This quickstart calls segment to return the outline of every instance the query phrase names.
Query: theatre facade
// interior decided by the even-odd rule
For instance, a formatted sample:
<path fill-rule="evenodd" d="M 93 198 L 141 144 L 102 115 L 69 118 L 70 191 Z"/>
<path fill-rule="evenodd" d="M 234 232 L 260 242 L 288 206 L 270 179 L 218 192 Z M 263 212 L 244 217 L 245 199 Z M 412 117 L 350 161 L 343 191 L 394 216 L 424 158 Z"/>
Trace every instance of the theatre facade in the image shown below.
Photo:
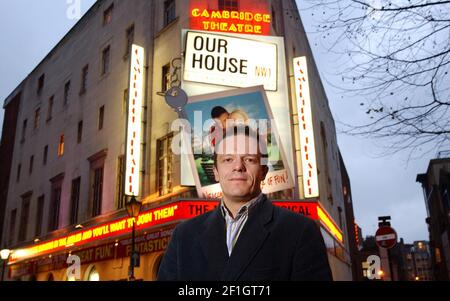
<path fill-rule="evenodd" d="M 185 111 L 189 118 L 192 103 L 205 105 L 236 98 L 236 108 L 245 109 L 249 116 L 265 116 L 272 120 L 279 157 L 262 186 L 275 204 L 311 218 L 320 226 L 327 248 L 334 280 L 351 280 L 355 238 L 351 199 L 349 181 L 342 182 L 343 161 L 338 146 L 334 121 L 295 1 L 267 0 L 199 0 L 135 1 L 99 0 L 91 8 L 4 102 L 5 118 L 0 152 L 6 159 L 1 173 L 3 226 L 0 248 L 11 250 L 4 279 L 49 281 L 85 280 L 117 281 L 130 279 L 130 256 L 135 264 L 134 273 L 137 280 L 155 280 L 161 259 L 177 224 L 214 209 L 219 205 L 220 187 L 211 180 L 212 165 L 209 156 L 174 153 L 173 145 L 180 131 L 173 123 L 180 116 L 167 104 L 165 95 L 174 88 L 184 89 L 190 99 Z M 143 205 L 135 219 L 127 213 L 126 206 L 133 196 Z M 259 92 L 261 104 L 243 99 Z M 133 253 L 132 224 L 135 228 L 134 248 L 138 256 Z"/>

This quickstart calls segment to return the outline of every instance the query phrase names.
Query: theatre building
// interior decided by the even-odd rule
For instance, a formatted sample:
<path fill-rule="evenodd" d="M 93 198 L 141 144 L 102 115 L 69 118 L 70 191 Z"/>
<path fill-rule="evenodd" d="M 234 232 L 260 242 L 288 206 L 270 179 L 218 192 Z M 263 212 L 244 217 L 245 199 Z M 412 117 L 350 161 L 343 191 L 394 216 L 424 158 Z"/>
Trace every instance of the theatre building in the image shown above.
<path fill-rule="evenodd" d="M 290 0 L 206 1 L 195 0 L 135 1 L 99 0 L 4 101 L 5 117 L 1 153 L 5 155 L 1 177 L 4 213 L 1 248 L 11 250 L 4 278 L 10 280 L 113 280 L 127 280 L 130 275 L 130 258 L 134 244 L 140 259 L 133 254 L 136 280 L 155 280 L 159 265 L 176 224 L 217 208 L 219 193 L 199 188 L 197 171 L 193 170 L 190 159 L 173 151 L 172 143 L 178 136 L 172 124 L 179 116 L 166 102 L 164 94 L 173 87 L 181 87 L 191 99 L 208 94 L 260 91 L 264 96 L 267 111 L 278 131 L 281 160 L 264 182 L 264 189 L 275 204 L 308 216 L 316 221 L 324 236 L 334 280 L 352 280 L 351 251 L 354 214 L 347 222 L 340 158 L 334 121 L 295 2 Z M 133 196 L 143 205 L 136 220 L 128 214 L 126 208 Z M 202 180 L 211 176 L 211 161 L 201 159 Z M 132 240 L 133 223 L 135 227 L 135 244 Z"/>

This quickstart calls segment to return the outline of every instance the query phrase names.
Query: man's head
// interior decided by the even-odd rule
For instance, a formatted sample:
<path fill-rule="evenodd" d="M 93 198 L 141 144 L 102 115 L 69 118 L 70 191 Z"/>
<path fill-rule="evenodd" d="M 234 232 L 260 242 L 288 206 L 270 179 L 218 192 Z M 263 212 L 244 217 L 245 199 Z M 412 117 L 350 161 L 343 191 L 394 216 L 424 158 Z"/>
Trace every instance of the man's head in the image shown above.
<path fill-rule="evenodd" d="M 216 181 L 220 183 L 223 193 L 224 199 L 236 202 L 245 202 L 255 197 L 261 193 L 261 183 L 266 177 L 268 170 L 268 166 L 266 165 L 267 151 L 266 142 L 260 138 L 259 134 L 251 129 L 247 126 L 235 126 L 226 130 L 223 138 L 216 143 L 214 157 L 214 172 Z"/>

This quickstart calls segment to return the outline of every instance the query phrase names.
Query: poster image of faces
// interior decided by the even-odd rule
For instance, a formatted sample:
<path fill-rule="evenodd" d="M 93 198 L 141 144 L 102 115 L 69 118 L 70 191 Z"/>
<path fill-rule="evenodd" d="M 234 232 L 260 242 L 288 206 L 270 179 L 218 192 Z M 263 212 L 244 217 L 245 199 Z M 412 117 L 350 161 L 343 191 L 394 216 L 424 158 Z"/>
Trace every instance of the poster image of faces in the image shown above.
<path fill-rule="evenodd" d="M 261 186 L 263 193 L 267 194 L 292 188 L 294 185 L 284 152 L 263 85 L 258 87 L 243 88 L 210 94 L 191 97 L 185 108 L 187 116 L 192 128 L 191 142 L 192 148 L 189 157 L 198 194 L 200 198 L 220 198 L 222 194 L 220 185 L 216 180 L 214 174 L 214 153 L 216 146 L 223 138 L 228 128 L 237 126 L 241 128 L 248 127 L 267 143 L 267 150 L 262 162 L 268 166 L 269 171 Z"/>

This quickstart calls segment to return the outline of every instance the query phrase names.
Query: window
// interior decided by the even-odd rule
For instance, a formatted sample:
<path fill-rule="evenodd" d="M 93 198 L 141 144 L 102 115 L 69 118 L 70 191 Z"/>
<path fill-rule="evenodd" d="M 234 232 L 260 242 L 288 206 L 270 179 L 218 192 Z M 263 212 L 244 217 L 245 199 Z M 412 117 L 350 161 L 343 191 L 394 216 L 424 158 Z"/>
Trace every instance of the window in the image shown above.
<path fill-rule="evenodd" d="M 164 26 L 166 26 L 176 19 L 176 11 L 175 0 L 166 0 L 164 4 Z"/>
<path fill-rule="evenodd" d="M 9 236 L 9 241 L 8 239 L 9 245 L 12 245 L 14 241 L 14 239 L 16 228 L 16 227 L 17 209 L 13 209 L 11 212 L 10 219 Z"/>
<path fill-rule="evenodd" d="M 173 174 L 172 165 L 172 159 L 173 155 L 171 150 L 171 146 L 173 137 L 173 133 L 165 137 L 158 140 L 157 143 L 157 151 L 158 169 L 157 184 L 159 195 L 164 195 L 172 192 L 172 172 Z"/>
<path fill-rule="evenodd" d="M 162 92 L 165 92 L 170 89 L 171 83 L 170 64 L 166 64 L 168 65 L 163 66 L 162 71 Z"/>
<path fill-rule="evenodd" d="M 103 176 L 105 160 L 107 155 L 107 150 L 105 149 L 95 154 L 88 158 L 88 160 L 90 163 L 90 171 L 89 188 L 90 186 L 89 195 L 89 202 L 91 206 L 90 208 L 92 218 L 101 214 L 102 207 L 103 189 Z"/>
<path fill-rule="evenodd" d="M 64 146 L 65 144 L 64 139 L 64 135 L 61 135 L 59 140 L 58 149 L 58 156 L 61 157 L 64 155 Z"/>
<path fill-rule="evenodd" d="M 40 237 L 42 228 L 43 216 L 45 200 L 44 196 L 40 196 L 38 199 L 37 204 L 36 218 L 35 231 L 35 237 Z"/>
<path fill-rule="evenodd" d="M 219 0 L 219 10 L 234 11 L 238 11 L 239 9 L 239 5 L 238 0 Z"/>
<path fill-rule="evenodd" d="M 88 273 L 87 278 L 86 280 L 89 281 L 100 281 L 100 276 L 98 272 L 95 267 L 96 266 L 92 266 Z"/>
<path fill-rule="evenodd" d="M 125 161 L 125 155 L 124 157 L 123 155 L 118 157 L 117 164 L 116 188 L 116 199 L 117 209 L 121 209 L 125 207 L 124 187 Z"/>
<path fill-rule="evenodd" d="M 103 166 L 99 167 L 94 170 L 93 193 L 93 202 L 92 215 L 93 217 L 97 216 L 101 214 L 102 201 L 103 179 L 103 170 L 104 170 Z"/>
<path fill-rule="evenodd" d="M 45 74 L 43 74 L 39 77 L 38 82 L 38 87 L 37 92 L 39 95 L 42 91 L 44 87 L 45 79 Z"/>
<path fill-rule="evenodd" d="M 336 256 L 336 252 L 335 247 L 334 240 L 328 233 L 328 232 L 321 227 L 320 229 L 322 236 L 324 240 L 325 246 L 327 250 L 327 252 L 335 256 Z"/>
<path fill-rule="evenodd" d="M 81 181 L 80 177 L 72 181 L 71 194 L 71 203 L 70 220 L 70 224 L 73 225 L 77 223 L 78 219 L 78 212 L 80 193 Z"/>
<path fill-rule="evenodd" d="M 26 118 L 23 122 L 22 132 L 21 141 L 22 143 L 25 142 L 26 133 L 27 127 L 27 120 Z"/>
<path fill-rule="evenodd" d="M 19 241 L 22 242 L 26 240 L 28 222 L 29 212 L 31 194 L 28 194 L 22 198 L 22 207 L 20 219 L 19 237 Z"/>
<path fill-rule="evenodd" d="M 87 81 L 89 69 L 89 65 L 86 65 L 82 70 L 81 82 L 80 91 L 80 95 L 84 94 L 86 92 L 87 88 Z"/>
<path fill-rule="evenodd" d="M 114 4 L 112 4 L 104 11 L 103 18 L 103 24 L 104 26 L 111 23 L 113 15 L 113 12 Z"/>
<path fill-rule="evenodd" d="M 51 198 L 49 214 L 49 220 L 48 229 L 50 232 L 58 229 L 59 223 L 59 213 L 61 202 L 61 198 L 62 186 L 64 175 L 62 174 L 51 180 L 52 183 Z"/>
<path fill-rule="evenodd" d="M 40 112 L 41 112 L 40 108 L 37 108 L 35 111 L 34 126 L 34 128 L 35 130 L 39 128 L 40 120 Z"/>
<path fill-rule="evenodd" d="M 18 164 L 17 171 L 16 182 L 19 182 L 20 181 L 21 173 L 21 164 Z"/>
<path fill-rule="evenodd" d="M 110 46 L 107 46 L 102 52 L 102 63 L 101 74 L 104 75 L 108 73 L 110 68 Z"/>
<path fill-rule="evenodd" d="M 64 91 L 64 105 L 67 105 L 69 102 L 70 92 L 71 86 L 71 82 L 69 81 L 65 84 Z"/>
<path fill-rule="evenodd" d="M 54 101 L 54 96 L 51 96 L 49 99 L 48 105 L 47 118 L 47 122 L 51 120 L 52 118 L 53 107 Z"/>
<path fill-rule="evenodd" d="M 47 144 L 44 148 L 43 157 L 43 165 L 45 166 L 47 164 L 48 154 L 48 146 Z"/>
<path fill-rule="evenodd" d="M 343 225 L 342 213 L 343 209 L 339 206 L 338 207 L 339 223 L 340 228 L 342 229 L 344 228 Z"/>
<path fill-rule="evenodd" d="M 77 140 L 77 142 L 79 145 L 82 141 L 83 127 L 83 121 L 80 121 L 78 124 Z"/>
<path fill-rule="evenodd" d="M 30 157 L 29 168 L 29 174 L 31 175 L 33 171 L 34 160 L 34 156 L 32 156 Z"/>
<path fill-rule="evenodd" d="M 132 47 L 132 45 L 134 41 L 134 32 L 135 34 L 134 27 L 134 23 L 133 25 L 129 27 L 126 31 L 126 44 L 125 53 L 125 57 L 127 57 L 130 55 Z"/>
<path fill-rule="evenodd" d="M 101 130 L 103 129 L 104 121 L 104 117 L 105 107 L 103 106 L 99 109 L 98 124 L 98 129 Z"/>

